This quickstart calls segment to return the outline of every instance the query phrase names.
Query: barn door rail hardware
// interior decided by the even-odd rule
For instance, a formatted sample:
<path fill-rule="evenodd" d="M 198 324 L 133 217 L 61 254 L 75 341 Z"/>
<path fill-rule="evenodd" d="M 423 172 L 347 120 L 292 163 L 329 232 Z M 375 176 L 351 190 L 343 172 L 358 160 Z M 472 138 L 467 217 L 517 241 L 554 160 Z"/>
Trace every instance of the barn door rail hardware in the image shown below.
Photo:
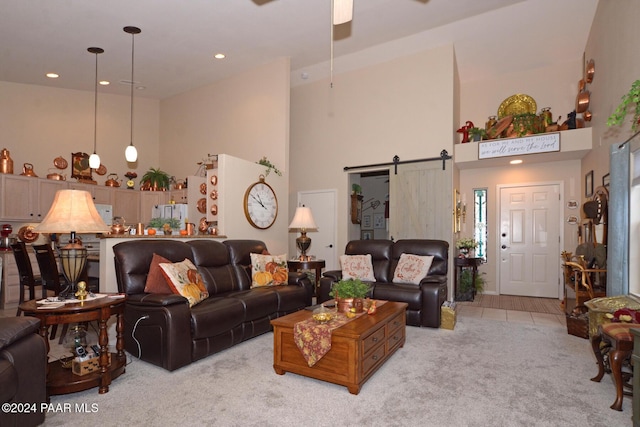
<path fill-rule="evenodd" d="M 392 162 L 365 165 L 355 166 L 347 166 L 342 169 L 345 171 L 353 170 L 356 169 L 371 168 L 394 165 L 394 174 L 398 175 L 397 174 L 397 166 L 400 164 L 404 164 L 424 162 L 435 161 L 442 161 L 442 170 L 446 170 L 446 165 L 445 161 L 453 158 L 446 152 L 448 151 L 443 149 L 440 153 L 439 157 L 426 158 L 410 160 L 400 161 L 399 156 L 395 155 Z"/>

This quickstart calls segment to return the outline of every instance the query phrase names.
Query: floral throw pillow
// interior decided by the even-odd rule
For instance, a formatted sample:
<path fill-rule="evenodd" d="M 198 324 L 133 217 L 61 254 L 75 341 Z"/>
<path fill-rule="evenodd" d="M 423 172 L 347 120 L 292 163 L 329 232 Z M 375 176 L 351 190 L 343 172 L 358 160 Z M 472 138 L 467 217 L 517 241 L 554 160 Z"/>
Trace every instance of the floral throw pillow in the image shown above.
<path fill-rule="evenodd" d="M 194 306 L 205 299 L 209 296 L 207 289 L 203 282 L 202 277 L 198 272 L 197 269 L 189 259 L 185 259 L 184 261 L 176 263 L 160 263 L 159 265 L 173 293 L 179 294 L 186 298 L 189 302 L 190 307 Z"/>
<path fill-rule="evenodd" d="M 409 283 L 418 285 L 423 278 L 427 276 L 429 270 L 433 260 L 434 256 L 421 256 L 403 253 L 400 258 L 395 270 L 393 280 L 394 283 Z"/>
<path fill-rule="evenodd" d="M 342 280 L 359 279 L 363 281 L 368 281 L 375 282 L 375 278 L 372 263 L 372 259 L 370 254 L 364 255 L 341 255 L 340 260 L 342 271 Z"/>
<path fill-rule="evenodd" d="M 286 254 L 276 256 L 272 255 L 266 255 L 251 253 L 252 275 L 252 288 L 257 287 L 284 285 L 288 284 L 288 275 L 287 258 Z"/>

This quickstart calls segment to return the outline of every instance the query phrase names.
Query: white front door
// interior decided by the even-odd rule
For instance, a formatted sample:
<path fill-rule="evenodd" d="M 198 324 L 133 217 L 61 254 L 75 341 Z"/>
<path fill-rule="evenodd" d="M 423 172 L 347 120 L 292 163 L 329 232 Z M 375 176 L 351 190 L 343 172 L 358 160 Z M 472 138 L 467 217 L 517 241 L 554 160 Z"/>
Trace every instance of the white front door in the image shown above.
<path fill-rule="evenodd" d="M 499 294 L 524 296 L 559 298 L 560 225 L 562 221 L 560 217 L 560 185 L 556 184 L 507 187 L 499 187 L 500 199 L 500 215 L 498 243 L 499 259 Z"/>
<path fill-rule="evenodd" d="M 325 260 L 326 264 L 325 270 L 334 270 L 339 269 L 336 252 L 337 230 L 336 224 L 337 218 L 337 209 L 336 205 L 337 197 L 337 190 L 318 190 L 316 191 L 308 191 L 298 192 L 298 206 L 305 206 L 310 208 L 318 229 L 317 231 L 307 232 L 307 236 L 311 239 L 311 245 L 307 253 L 316 257 L 316 259 L 321 259 Z"/>

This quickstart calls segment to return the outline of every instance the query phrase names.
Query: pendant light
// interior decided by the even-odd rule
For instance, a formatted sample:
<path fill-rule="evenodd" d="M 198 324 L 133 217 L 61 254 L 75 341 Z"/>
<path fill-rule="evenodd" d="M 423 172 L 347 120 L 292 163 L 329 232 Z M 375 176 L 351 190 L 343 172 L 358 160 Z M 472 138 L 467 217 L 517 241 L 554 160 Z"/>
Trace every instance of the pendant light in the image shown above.
<path fill-rule="evenodd" d="M 98 55 L 104 52 L 103 48 L 95 47 L 91 47 L 87 49 L 89 53 L 95 54 L 95 73 L 94 96 L 94 147 L 93 154 L 89 158 L 89 167 L 93 169 L 99 168 L 101 163 L 99 155 L 96 153 L 97 139 L 97 110 L 98 102 L 97 104 L 98 84 Z"/>
<path fill-rule="evenodd" d="M 333 88 L 334 57 L 334 26 L 346 23 L 352 20 L 353 16 L 353 0 L 331 0 L 331 14 L 330 37 L 330 88 Z"/>
<path fill-rule="evenodd" d="M 141 29 L 136 27 L 130 26 L 122 28 L 125 32 L 132 35 L 131 65 L 131 78 L 130 82 L 131 86 L 130 93 L 130 117 L 131 121 L 130 128 L 130 145 L 126 147 L 125 153 L 125 157 L 127 162 L 137 162 L 137 150 L 133 144 L 133 109 L 134 97 L 133 93 L 134 89 L 134 42 L 135 34 L 141 33 Z"/>

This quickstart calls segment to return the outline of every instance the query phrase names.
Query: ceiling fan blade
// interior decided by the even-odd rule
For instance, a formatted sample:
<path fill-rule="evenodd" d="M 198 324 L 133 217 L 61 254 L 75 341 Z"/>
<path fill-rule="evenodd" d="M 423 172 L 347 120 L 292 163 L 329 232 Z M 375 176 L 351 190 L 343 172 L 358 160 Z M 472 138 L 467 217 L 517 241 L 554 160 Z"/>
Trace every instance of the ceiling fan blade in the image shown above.
<path fill-rule="evenodd" d="M 351 21 L 353 18 L 353 0 L 332 0 L 333 4 L 333 25 L 339 25 Z"/>

